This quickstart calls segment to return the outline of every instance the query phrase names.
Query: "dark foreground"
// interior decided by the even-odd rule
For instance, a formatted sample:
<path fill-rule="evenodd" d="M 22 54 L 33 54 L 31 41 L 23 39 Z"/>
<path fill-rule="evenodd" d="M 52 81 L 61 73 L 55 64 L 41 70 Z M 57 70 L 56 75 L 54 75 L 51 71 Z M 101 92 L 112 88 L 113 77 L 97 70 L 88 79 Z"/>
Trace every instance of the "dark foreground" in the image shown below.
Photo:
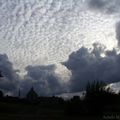
<path fill-rule="evenodd" d="M 56 103 L 36 103 L 25 101 L 9 102 L 5 102 L 1 101 L 0 104 L 0 120 L 120 120 L 120 106 L 110 105 L 104 105 L 104 110 L 99 110 L 97 107 L 93 106 L 94 107 L 93 109 L 90 105 L 89 108 L 87 106 L 83 107 L 88 103 L 85 103 L 85 101 L 82 101 L 83 106 L 82 104 L 81 106 L 81 101 L 77 101 L 78 97 L 74 97 L 74 100 L 64 102 Z"/>
<path fill-rule="evenodd" d="M 92 85 L 88 84 L 87 88 L 86 89 L 86 94 L 84 99 L 82 101 L 79 96 L 75 96 L 71 99 L 67 101 L 66 101 L 61 98 L 55 97 L 37 97 L 39 98 L 33 100 L 25 98 L 23 99 L 12 97 L 6 96 L 8 97 L 1 97 L 0 100 L 0 120 L 120 120 L 120 93 L 116 94 L 109 89 L 104 89 L 104 86 L 101 85 L 101 83 L 93 83 Z"/>
<path fill-rule="evenodd" d="M 60 109 L 56 108 L 42 107 L 39 105 L 25 105 L 6 103 L 0 103 L 0 108 L 4 110 L 1 112 L 0 113 L 0 120 L 80 120 L 78 119 L 83 120 L 98 120 L 107 119 L 107 117 L 112 117 L 111 115 L 107 116 L 107 115 L 102 117 L 94 116 L 77 116 L 79 115 L 75 116 L 67 115 L 64 110 L 65 109 L 59 108 Z M 119 116 L 117 115 L 112 116 L 117 120 Z"/>

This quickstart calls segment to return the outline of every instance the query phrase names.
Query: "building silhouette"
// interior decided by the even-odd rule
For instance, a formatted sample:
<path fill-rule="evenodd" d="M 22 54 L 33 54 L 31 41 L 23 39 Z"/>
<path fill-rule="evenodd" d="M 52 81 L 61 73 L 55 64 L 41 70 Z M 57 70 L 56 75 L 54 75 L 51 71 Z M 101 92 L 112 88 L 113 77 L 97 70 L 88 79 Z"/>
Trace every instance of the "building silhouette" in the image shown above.
<path fill-rule="evenodd" d="M 26 97 L 29 101 L 33 101 L 38 99 L 38 95 L 35 91 L 33 87 L 32 87 L 28 93 L 27 93 Z"/>

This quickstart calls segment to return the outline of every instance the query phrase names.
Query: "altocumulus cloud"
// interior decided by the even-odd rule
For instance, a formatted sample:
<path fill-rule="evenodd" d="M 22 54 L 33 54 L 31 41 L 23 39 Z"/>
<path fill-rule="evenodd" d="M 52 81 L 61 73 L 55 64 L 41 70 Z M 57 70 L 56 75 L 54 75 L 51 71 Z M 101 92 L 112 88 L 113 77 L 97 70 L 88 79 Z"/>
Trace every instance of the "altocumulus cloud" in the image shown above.
<path fill-rule="evenodd" d="M 106 39 L 103 38 L 109 34 L 113 33 L 113 30 L 111 30 L 113 22 L 114 19 L 106 18 L 102 15 L 96 14 L 91 13 L 86 7 L 86 3 L 89 0 L 9 0 L 11 1 L 5 0 L 0 0 L 0 53 L 6 53 L 9 57 L 15 66 L 15 67 L 20 68 L 21 71 L 24 70 L 25 66 L 33 64 L 53 64 L 57 62 L 65 61 L 71 52 L 76 50 L 82 45 L 91 46 L 92 43 L 96 41 L 96 39 L 102 43 L 106 44 Z M 109 42 L 112 41 L 111 36 Z M 103 34 L 103 29 L 104 31 L 105 34 Z M 97 32 L 99 34 L 94 34 Z"/>
<path fill-rule="evenodd" d="M 117 18 L 117 22 L 118 20 L 119 22 L 116 23 L 116 37 L 118 41 L 118 45 L 120 45 L 120 20 L 119 18 L 120 12 L 120 6 L 119 8 L 120 4 L 120 0 L 89 0 L 88 5 L 88 6 L 91 10 L 99 12 L 106 15 L 111 15 Z"/>

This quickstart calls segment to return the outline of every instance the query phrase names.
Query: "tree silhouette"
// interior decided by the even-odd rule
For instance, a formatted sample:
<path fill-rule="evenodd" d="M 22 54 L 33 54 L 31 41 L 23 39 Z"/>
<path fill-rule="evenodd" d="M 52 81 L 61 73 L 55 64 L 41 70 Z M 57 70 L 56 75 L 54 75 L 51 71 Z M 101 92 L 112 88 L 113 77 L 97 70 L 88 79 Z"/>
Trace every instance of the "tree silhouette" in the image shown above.
<path fill-rule="evenodd" d="M 104 88 L 106 88 L 106 84 L 104 82 L 100 81 L 94 81 L 93 83 L 89 83 L 89 81 L 86 87 L 86 97 L 89 96 L 93 95 L 92 96 L 95 94 L 101 93 L 107 90 Z"/>

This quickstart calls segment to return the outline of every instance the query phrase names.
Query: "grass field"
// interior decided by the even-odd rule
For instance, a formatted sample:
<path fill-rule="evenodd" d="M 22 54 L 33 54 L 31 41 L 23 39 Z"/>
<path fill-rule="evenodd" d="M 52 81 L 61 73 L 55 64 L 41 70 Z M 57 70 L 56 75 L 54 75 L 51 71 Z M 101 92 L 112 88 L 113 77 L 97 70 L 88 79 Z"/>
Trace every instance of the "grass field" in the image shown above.
<path fill-rule="evenodd" d="M 72 115 L 72 117 L 65 114 L 64 109 L 59 107 L 60 108 L 56 107 L 50 107 L 44 106 L 44 107 L 40 105 L 24 104 L 12 103 L 8 103 L 0 102 L 0 120 L 101 120 L 100 118 L 92 117 L 84 116 L 86 117 L 78 117 L 74 116 L 74 118 Z"/>

